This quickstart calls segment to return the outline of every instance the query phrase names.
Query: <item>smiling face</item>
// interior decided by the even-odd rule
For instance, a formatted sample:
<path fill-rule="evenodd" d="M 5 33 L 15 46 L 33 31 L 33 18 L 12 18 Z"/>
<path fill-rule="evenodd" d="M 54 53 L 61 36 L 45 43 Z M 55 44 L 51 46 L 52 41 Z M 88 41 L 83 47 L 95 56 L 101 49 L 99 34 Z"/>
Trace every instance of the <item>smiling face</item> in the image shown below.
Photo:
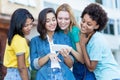
<path fill-rule="evenodd" d="M 56 20 L 55 13 L 54 15 L 51 11 L 51 13 L 47 13 L 46 18 L 46 22 L 45 26 L 47 30 L 47 31 L 52 32 L 54 32 L 57 26 L 57 21 Z"/>
<path fill-rule="evenodd" d="M 27 17 L 26 22 L 23 28 L 22 29 L 23 34 L 25 35 L 29 35 L 31 30 L 33 26 L 33 20 L 29 18 L 28 19 Z"/>
<path fill-rule="evenodd" d="M 64 30 L 68 29 L 68 28 L 70 24 L 70 16 L 68 12 L 66 11 L 59 11 L 57 17 L 58 24 L 61 29 Z"/>
<path fill-rule="evenodd" d="M 99 25 L 97 25 L 96 21 L 92 20 L 92 18 L 87 14 L 85 14 L 82 19 L 81 24 L 81 33 L 87 34 L 88 35 L 93 32 L 94 32 L 94 30 L 99 28 Z"/>

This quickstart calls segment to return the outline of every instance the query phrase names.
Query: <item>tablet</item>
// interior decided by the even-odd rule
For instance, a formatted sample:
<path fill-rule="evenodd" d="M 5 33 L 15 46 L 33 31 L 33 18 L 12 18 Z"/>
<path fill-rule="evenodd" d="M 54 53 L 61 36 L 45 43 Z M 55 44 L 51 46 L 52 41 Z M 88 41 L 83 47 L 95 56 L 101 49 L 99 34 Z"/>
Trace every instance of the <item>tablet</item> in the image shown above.
<path fill-rule="evenodd" d="M 67 45 L 55 44 L 51 45 L 52 52 L 53 51 L 60 51 L 62 49 L 69 48 L 69 46 Z"/>

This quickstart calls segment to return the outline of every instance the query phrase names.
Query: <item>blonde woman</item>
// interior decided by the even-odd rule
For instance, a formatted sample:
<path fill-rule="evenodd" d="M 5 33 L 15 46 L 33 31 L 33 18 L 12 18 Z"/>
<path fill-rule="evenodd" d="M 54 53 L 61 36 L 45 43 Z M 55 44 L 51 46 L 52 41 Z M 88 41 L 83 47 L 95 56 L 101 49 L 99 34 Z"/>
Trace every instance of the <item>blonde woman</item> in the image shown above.
<path fill-rule="evenodd" d="M 82 60 L 82 55 L 80 46 L 79 41 L 80 43 L 80 36 L 79 38 L 80 33 L 80 29 L 79 29 L 76 21 L 71 7 L 69 7 L 71 6 L 67 4 L 63 4 L 59 6 L 56 11 L 56 13 L 59 29 L 60 27 L 61 31 L 70 37 L 72 41 L 72 44 L 73 48 L 71 52 L 73 56 L 74 56 L 76 60 L 73 66 L 73 73 L 76 79 L 77 80 L 84 80 L 82 79 L 87 80 L 95 80 L 95 78 L 93 72 L 90 72 L 83 63 L 84 63 L 83 58 Z"/>

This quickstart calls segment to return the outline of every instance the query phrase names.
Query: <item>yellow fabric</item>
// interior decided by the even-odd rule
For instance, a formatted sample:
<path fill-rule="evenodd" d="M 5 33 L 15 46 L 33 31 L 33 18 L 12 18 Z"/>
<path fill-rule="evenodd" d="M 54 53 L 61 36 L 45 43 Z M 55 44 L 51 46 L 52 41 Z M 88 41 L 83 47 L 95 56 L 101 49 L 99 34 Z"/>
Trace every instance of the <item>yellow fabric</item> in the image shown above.
<path fill-rule="evenodd" d="M 25 38 L 24 38 L 19 35 L 15 35 L 12 40 L 12 42 L 10 46 L 7 44 L 9 43 L 7 43 L 4 56 L 4 63 L 3 61 L 4 66 L 8 67 L 12 67 L 17 68 L 18 67 L 17 60 L 17 55 L 20 55 L 20 53 L 24 53 L 25 55 L 26 66 L 29 67 L 30 63 L 29 65 L 29 58 L 28 60 L 29 56 L 29 47 Z"/>

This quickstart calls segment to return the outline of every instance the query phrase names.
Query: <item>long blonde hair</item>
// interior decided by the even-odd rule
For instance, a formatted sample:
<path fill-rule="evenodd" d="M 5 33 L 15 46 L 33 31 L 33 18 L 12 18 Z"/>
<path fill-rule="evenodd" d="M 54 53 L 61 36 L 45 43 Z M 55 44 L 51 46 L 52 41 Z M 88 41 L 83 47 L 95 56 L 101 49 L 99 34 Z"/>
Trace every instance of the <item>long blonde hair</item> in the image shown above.
<path fill-rule="evenodd" d="M 61 5 L 57 8 L 56 13 L 56 17 L 60 11 L 67 11 L 69 13 L 70 17 L 70 23 L 69 28 L 71 31 L 73 25 L 74 26 L 78 26 L 78 25 L 75 19 L 74 14 L 72 10 L 71 6 L 65 3 Z"/>

